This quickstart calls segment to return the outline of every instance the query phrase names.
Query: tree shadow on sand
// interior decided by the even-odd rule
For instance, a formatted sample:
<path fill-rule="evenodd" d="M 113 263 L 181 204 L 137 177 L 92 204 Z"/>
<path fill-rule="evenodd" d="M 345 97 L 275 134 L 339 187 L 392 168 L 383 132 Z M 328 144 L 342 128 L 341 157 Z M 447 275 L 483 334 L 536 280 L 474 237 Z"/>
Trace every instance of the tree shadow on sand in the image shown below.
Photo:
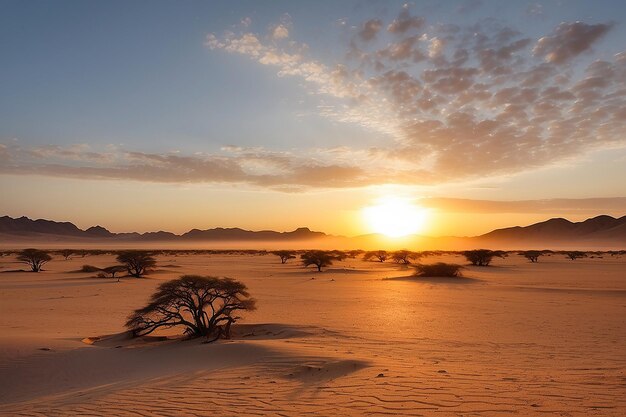
<path fill-rule="evenodd" d="M 464 277 L 435 277 L 419 276 L 411 275 L 409 276 L 393 277 L 387 278 L 383 278 L 384 281 L 407 281 L 420 283 L 437 284 L 451 284 L 460 285 L 475 284 L 484 282 L 485 281 L 476 278 Z"/>

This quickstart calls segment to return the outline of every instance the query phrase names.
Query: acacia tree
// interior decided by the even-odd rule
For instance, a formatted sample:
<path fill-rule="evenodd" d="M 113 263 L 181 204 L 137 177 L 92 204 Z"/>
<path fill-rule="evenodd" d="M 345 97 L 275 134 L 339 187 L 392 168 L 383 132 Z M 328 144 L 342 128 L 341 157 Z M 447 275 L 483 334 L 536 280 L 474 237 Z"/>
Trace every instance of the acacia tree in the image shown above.
<path fill-rule="evenodd" d="M 240 318 L 234 315 L 238 311 L 255 309 L 255 300 L 250 297 L 246 286 L 242 283 L 231 278 L 221 278 L 209 276 L 185 275 L 177 279 L 162 283 L 151 297 L 147 306 L 136 310 L 129 316 L 125 326 L 132 331 L 134 336 L 142 336 L 161 328 L 184 327 L 184 333 L 190 337 L 205 337 L 211 341 L 221 338 L 230 338 L 230 326 Z"/>
<path fill-rule="evenodd" d="M 347 257 L 352 259 L 356 258 L 364 252 L 363 250 L 358 249 L 356 250 L 351 250 L 346 253 Z"/>
<path fill-rule="evenodd" d="M 71 249 L 63 249 L 65 250 L 61 250 L 60 253 L 64 258 L 65 260 L 69 260 L 71 256 L 75 253 L 75 251 Z"/>
<path fill-rule="evenodd" d="M 540 251 L 534 250 L 527 250 L 529 251 L 525 251 L 518 253 L 528 259 L 531 263 L 535 263 L 538 262 L 538 258 L 544 254 Z"/>
<path fill-rule="evenodd" d="M 156 259 L 152 256 L 150 252 L 144 251 L 123 251 L 118 253 L 116 260 L 125 265 L 128 272 L 131 276 L 138 278 L 145 274 L 147 269 L 156 266 Z"/>
<path fill-rule="evenodd" d="M 582 258 L 587 257 L 587 254 L 585 252 L 579 251 L 568 251 L 570 252 L 566 252 L 566 257 L 570 259 L 570 260 L 574 260 Z"/>
<path fill-rule="evenodd" d="M 103 268 L 102 271 L 107 274 L 111 274 L 111 278 L 115 278 L 116 273 L 121 273 L 125 271 L 127 271 L 127 267 L 123 265 L 113 265 L 115 266 L 111 266 Z M 119 275 L 117 280 L 119 283 L 120 279 Z"/>
<path fill-rule="evenodd" d="M 496 257 L 504 258 L 506 254 L 504 251 L 494 251 L 486 249 L 479 249 L 475 250 L 470 250 L 462 252 L 462 253 L 471 264 L 477 266 L 489 266 L 493 258 Z"/>
<path fill-rule="evenodd" d="M 33 272 L 40 272 L 43 266 L 53 258 L 45 251 L 32 248 L 28 248 L 23 250 L 18 254 L 16 258 L 18 262 L 26 264 L 30 267 Z"/>
<path fill-rule="evenodd" d="M 378 261 L 382 263 L 386 261 L 387 260 L 389 255 L 387 251 L 383 250 L 379 250 L 377 251 L 369 251 L 365 253 L 363 259 L 366 260 L 370 260 L 373 258 L 377 259 Z"/>
<path fill-rule="evenodd" d="M 401 251 L 396 251 L 391 254 L 391 257 L 393 261 L 400 264 L 407 265 L 411 264 L 411 259 L 419 258 L 418 254 L 415 253 L 407 250 L 399 250 Z"/>
<path fill-rule="evenodd" d="M 320 273 L 322 269 L 321 268 L 331 266 L 336 258 L 332 253 L 326 251 L 316 250 L 308 251 L 301 255 L 301 259 L 304 267 L 311 265 L 315 265 Z"/>
<path fill-rule="evenodd" d="M 296 258 L 295 253 L 296 252 L 285 250 L 278 250 L 280 251 L 275 251 L 271 253 L 279 257 L 281 261 L 281 264 L 285 264 L 289 259 L 293 259 Z"/>

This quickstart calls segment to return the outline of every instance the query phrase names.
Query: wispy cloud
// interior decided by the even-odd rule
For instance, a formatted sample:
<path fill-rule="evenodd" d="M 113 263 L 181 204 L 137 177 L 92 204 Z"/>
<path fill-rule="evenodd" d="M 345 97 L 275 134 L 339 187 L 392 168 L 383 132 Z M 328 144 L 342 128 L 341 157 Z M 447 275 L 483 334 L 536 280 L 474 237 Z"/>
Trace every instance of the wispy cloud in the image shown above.
<path fill-rule="evenodd" d="M 508 201 L 480 200 L 452 198 L 427 198 L 418 200 L 419 204 L 425 207 L 437 209 L 443 212 L 462 213 L 557 213 L 564 215 L 571 215 L 575 214 L 590 215 L 597 213 L 616 213 L 621 216 L 626 210 L 626 197 L 611 197 L 607 198 L 561 199 L 528 200 Z"/>

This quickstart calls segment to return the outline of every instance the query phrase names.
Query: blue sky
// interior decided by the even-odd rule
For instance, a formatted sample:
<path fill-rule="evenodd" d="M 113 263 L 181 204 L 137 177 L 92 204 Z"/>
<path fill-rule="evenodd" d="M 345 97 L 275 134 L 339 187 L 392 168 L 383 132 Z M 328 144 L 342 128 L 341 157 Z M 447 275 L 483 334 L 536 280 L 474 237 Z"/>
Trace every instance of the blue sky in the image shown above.
<path fill-rule="evenodd" d="M 282 2 L 56 1 L 1 1 L 0 7 L 0 184 L 13 198 L 6 212 L 46 216 L 32 209 L 10 185 L 17 177 L 22 187 L 45 178 L 60 182 L 79 179 L 98 189 L 110 180 L 139 188 L 147 182 L 168 187 L 202 183 L 210 197 L 226 186 L 254 191 L 252 202 L 286 192 L 311 193 L 333 190 L 373 196 L 372 187 L 398 184 L 410 197 L 433 196 L 467 197 L 480 182 L 499 184 L 500 192 L 479 191 L 480 198 L 614 197 L 626 195 L 624 184 L 613 177 L 624 174 L 625 140 L 617 134 L 625 123 L 618 118 L 624 108 L 624 66 L 626 7 L 621 1 L 538 1 L 382 2 L 368 1 Z M 522 45 L 497 65 L 519 66 L 499 80 L 496 71 L 477 61 L 484 50 L 512 46 L 516 39 Z M 580 91 L 551 120 L 542 100 L 551 85 L 561 92 Z M 455 68 L 452 77 L 469 84 L 444 87 L 433 110 L 414 106 Z M 573 188 L 564 178 L 602 179 L 601 168 L 612 174 L 602 190 L 591 184 Z M 395 59 L 393 47 L 407 40 L 421 58 Z M 586 89 L 581 83 L 599 73 L 611 74 L 610 85 Z M 494 100 L 467 104 L 463 89 L 476 96 L 490 82 L 488 89 Z M 534 85 L 520 79 L 539 67 L 547 70 L 545 82 Z M 396 33 L 390 28 L 404 13 L 416 25 Z M 471 49 L 475 54 L 461 64 L 454 63 L 452 53 Z M 534 175 L 545 178 L 545 185 L 527 188 L 523 182 Z M 468 36 L 473 29 L 488 40 L 479 49 Z M 517 106 L 524 88 L 529 95 L 528 110 Z M 569 113 L 579 111 L 581 116 L 564 129 Z M 589 97 L 583 111 L 576 105 L 586 93 Z M 466 131 L 484 129 L 486 133 L 464 136 Z M 596 60 L 612 68 L 590 68 Z M 506 105 L 514 114 L 503 123 Z M 369 36 L 363 31 L 369 21 L 374 30 Z M 402 73 L 416 86 L 412 93 Z M 275 36 L 278 27 L 284 28 L 285 35 Z M 601 98 L 590 97 L 601 88 Z M 338 82 L 338 69 L 346 70 Z"/>

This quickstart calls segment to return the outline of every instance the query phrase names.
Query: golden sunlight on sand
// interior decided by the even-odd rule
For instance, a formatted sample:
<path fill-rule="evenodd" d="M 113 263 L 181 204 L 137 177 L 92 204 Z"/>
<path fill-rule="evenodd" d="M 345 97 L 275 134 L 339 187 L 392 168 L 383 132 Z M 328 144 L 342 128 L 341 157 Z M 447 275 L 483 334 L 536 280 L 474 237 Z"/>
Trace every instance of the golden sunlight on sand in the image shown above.
<path fill-rule="evenodd" d="M 408 200 L 396 197 L 386 197 L 377 201 L 377 204 L 363 208 L 362 213 L 365 223 L 371 232 L 382 234 L 391 237 L 401 237 L 421 232 L 428 218 L 428 213 L 426 209 L 417 206 L 413 204 Z"/>

